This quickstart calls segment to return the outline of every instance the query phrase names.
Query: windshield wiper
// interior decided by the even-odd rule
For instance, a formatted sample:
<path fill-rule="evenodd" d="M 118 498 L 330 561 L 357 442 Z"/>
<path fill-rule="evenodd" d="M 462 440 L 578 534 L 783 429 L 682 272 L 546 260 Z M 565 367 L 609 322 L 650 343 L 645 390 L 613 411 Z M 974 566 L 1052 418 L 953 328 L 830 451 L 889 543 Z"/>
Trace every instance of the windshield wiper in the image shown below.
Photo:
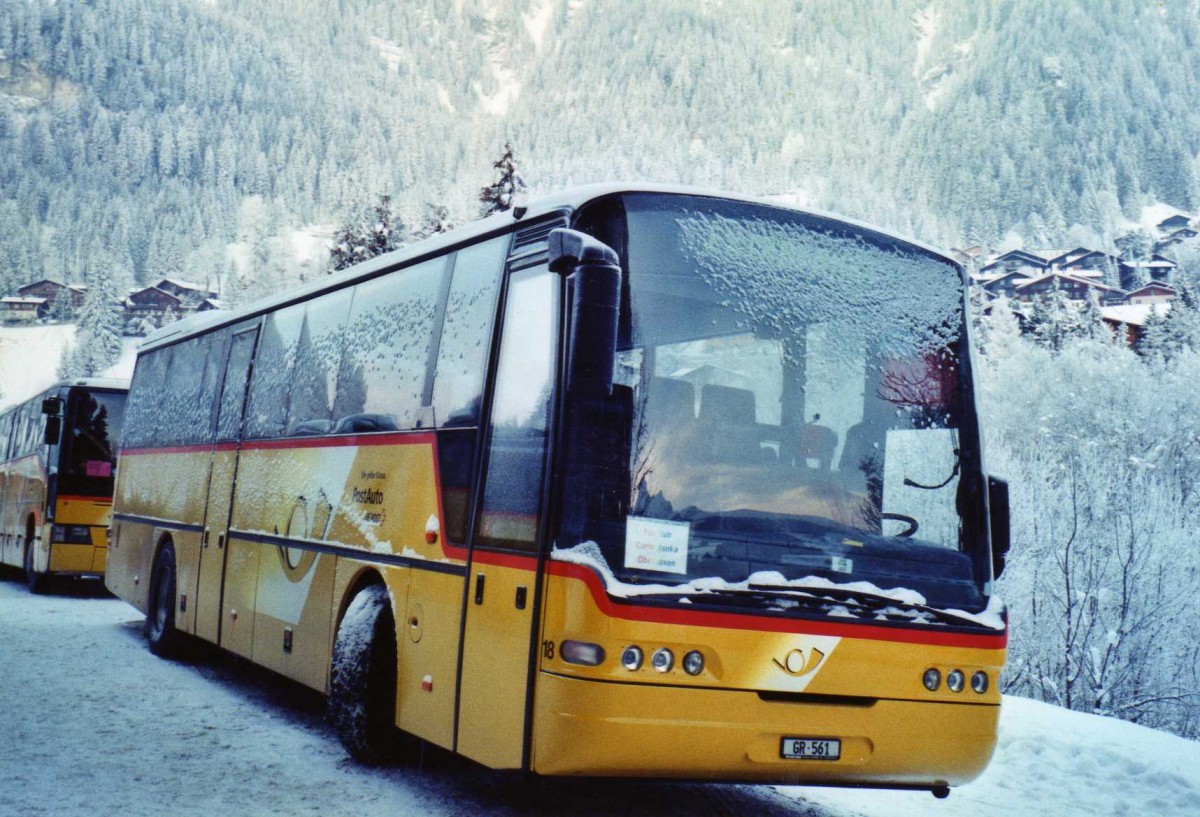
<path fill-rule="evenodd" d="M 856 612 L 912 621 L 913 616 L 892 614 L 888 608 L 896 608 L 916 614 L 923 614 L 943 623 L 952 624 L 978 624 L 970 618 L 923 604 L 895 599 L 881 594 L 841 587 L 776 586 L 751 584 L 748 591 L 719 590 L 714 592 L 742 592 L 768 594 L 776 598 L 814 599 L 829 604 L 838 604 Z"/>

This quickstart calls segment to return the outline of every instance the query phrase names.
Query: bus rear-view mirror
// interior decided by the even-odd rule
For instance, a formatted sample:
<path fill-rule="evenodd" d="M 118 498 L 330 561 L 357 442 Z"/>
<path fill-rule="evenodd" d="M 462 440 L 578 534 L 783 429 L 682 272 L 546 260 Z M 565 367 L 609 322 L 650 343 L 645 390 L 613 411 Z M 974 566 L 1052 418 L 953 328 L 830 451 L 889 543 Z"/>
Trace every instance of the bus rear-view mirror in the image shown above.
<path fill-rule="evenodd" d="M 45 444 L 54 445 L 58 443 L 62 427 L 62 420 L 60 416 L 56 415 L 47 416 L 45 428 L 44 437 Z"/>
<path fill-rule="evenodd" d="M 585 234 L 570 229 L 555 229 L 549 235 L 549 263 L 552 271 L 568 276 L 572 293 L 570 330 L 568 352 L 568 390 L 577 397 L 606 397 L 612 394 L 614 364 L 618 325 L 621 273 L 617 253 L 605 244 Z"/>
<path fill-rule="evenodd" d="M 999 578 L 1004 569 L 1011 544 L 1009 489 L 1007 481 L 988 476 L 988 501 L 991 535 L 993 571 L 994 578 Z"/>

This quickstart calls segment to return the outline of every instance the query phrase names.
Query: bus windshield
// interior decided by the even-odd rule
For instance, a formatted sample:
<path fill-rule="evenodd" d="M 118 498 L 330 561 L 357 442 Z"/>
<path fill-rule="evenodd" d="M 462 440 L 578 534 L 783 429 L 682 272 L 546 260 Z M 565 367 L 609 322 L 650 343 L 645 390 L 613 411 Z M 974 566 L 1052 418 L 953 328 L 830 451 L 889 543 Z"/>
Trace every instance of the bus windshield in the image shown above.
<path fill-rule="evenodd" d="M 63 493 L 87 496 L 103 496 L 112 495 L 116 453 L 119 448 L 126 394 L 122 392 L 111 392 L 80 388 L 71 390 L 67 413 L 67 422 L 63 432 L 59 474 L 59 490 Z"/>
<path fill-rule="evenodd" d="M 601 561 L 621 585 L 754 591 L 847 587 L 925 606 L 977 611 L 983 608 L 986 555 L 979 446 L 963 323 L 963 284 L 957 267 L 923 250 L 844 223 L 771 207 L 710 198 L 638 194 L 625 196 L 602 237 L 622 248 L 628 272 L 613 395 L 601 401 L 569 400 L 559 550 Z"/>

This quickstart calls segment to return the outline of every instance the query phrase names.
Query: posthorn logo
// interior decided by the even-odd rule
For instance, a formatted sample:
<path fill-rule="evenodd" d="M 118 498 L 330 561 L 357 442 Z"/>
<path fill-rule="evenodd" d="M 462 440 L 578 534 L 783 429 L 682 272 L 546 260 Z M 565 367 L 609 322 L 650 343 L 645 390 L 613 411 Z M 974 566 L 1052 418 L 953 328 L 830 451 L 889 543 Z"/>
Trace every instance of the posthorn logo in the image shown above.
<path fill-rule="evenodd" d="M 782 658 L 773 658 L 773 662 L 782 670 L 788 674 L 797 677 L 806 675 L 812 672 L 818 667 L 825 657 L 825 653 L 816 647 L 810 647 L 807 652 L 801 648 L 795 648 L 786 653 Z"/>

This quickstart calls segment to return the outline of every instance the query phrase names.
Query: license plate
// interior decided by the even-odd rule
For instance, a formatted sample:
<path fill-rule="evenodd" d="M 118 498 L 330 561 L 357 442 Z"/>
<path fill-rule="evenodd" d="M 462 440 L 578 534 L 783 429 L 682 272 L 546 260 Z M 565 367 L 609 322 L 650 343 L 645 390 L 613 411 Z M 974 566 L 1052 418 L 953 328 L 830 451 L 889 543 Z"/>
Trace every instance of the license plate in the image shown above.
<path fill-rule="evenodd" d="M 834 760 L 840 759 L 841 741 L 836 739 L 823 739 L 792 737 L 783 737 L 781 741 L 781 757 L 785 759 Z"/>

